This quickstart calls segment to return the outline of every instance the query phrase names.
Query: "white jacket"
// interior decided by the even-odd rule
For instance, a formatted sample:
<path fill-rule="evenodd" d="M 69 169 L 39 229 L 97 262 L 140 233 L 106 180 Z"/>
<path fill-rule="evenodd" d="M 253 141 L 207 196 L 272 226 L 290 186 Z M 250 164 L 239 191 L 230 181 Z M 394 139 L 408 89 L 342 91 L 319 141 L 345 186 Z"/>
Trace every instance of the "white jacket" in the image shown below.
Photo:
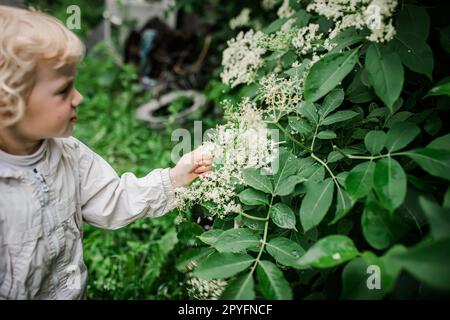
<path fill-rule="evenodd" d="M 9 155 L 0 150 L 0 299 L 84 299 L 87 282 L 87 271 L 83 259 L 82 237 L 83 233 L 83 221 L 102 228 L 116 229 L 124 226 L 139 218 L 160 216 L 175 208 L 173 187 L 170 180 L 168 169 L 155 169 L 143 178 L 138 178 L 131 173 L 125 173 L 120 178 L 107 162 L 75 138 L 46 139 L 35 155 L 22 157 Z"/>

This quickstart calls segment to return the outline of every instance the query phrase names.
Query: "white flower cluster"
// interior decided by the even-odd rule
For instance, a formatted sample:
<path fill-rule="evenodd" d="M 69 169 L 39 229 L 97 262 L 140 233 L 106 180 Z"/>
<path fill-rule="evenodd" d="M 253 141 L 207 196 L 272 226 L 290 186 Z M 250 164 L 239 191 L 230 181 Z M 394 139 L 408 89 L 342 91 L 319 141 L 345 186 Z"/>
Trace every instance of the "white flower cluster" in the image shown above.
<path fill-rule="evenodd" d="M 262 98 L 266 106 L 265 111 L 274 115 L 276 111 L 285 112 L 289 113 L 294 111 L 299 102 L 301 101 L 303 89 L 302 87 L 304 79 L 295 77 L 285 78 L 279 78 L 276 74 L 272 73 L 261 79 L 260 83 L 262 95 Z"/>
<path fill-rule="evenodd" d="M 187 280 L 186 285 L 187 283 L 187 291 L 188 295 L 191 299 L 198 300 L 218 300 L 222 294 L 227 284 L 226 280 L 206 280 L 195 277 L 191 277 L 191 278 Z"/>
<path fill-rule="evenodd" d="M 281 6 L 279 8 L 277 12 L 278 17 L 281 18 L 288 18 L 291 16 L 296 12 L 290 7 L 289 0 L 283 0 L 283 2 Z"/>
<path fill-rule="evenodd" d="M 292 44 L 297 50 L 299 54 L 305 55 L 311 50 L 315 50 L 321 46 L 321 42 L 318 42 L 322 39 L 323 35 L 322 33 L 318 33 L 319 28 L 319 24 L 309 24 L 309 25 L 299 29 L 296 35 L 292 40 Z"/>
<path fill-rule="evenodd" d="M 313 11 L 335 21 L 335 28 L 330 33 L 329 38 L 331 39 L 340 32 L 350 27 L 354 27 L 358 29 L 367 28 L 372 32 L 367 38 L 371 41 L 376 42 L 382 42 L 389 41 L 395 36 L 395 29 L 392 24 L 392 16 L 397 5 L 397 0 L 313 0 L 307 7 L 307 11 Z"/>
<path fill-rule="evenodd" d="M 199 203 L 208 208 L 210 214 L 222 217 L 232 213 L 239 213 L 241 209 L 235 190 L 236 186 L 244 183 L 242 170 L 246 168 L 260 168 L 270 165 L 276 153 L 276 143 L 271 138 L 271 133 L 262 117 L 262 111 L 257 109 L 255 104 L 246 97 L 241 103 L 239 112 L 228 115 L 229 120 L 225 125 L 219 126 L 210 138 L 210 142 L 205 142 L 204 146 L 214 155 L 214 170 L 206 176 L 196 180 L 189 186 L 175 189 L 178 207 L 182 209 L 195 203 Z"/>
<path fill-rule="evenodd" d="M 292 40 L 296 33 L 296 29 L 292 28 L 288 23 L 290 21 L 295 19 L 291 19 L 286 22 L 285 26 L 287 24 L 288 24 L 287 28 L 283 28 L 283 26 L 281 30 L 271 34 L 265 35 L 261 38 L 259 42 L 259 46 L 266 49 L 270 51 L 287 51 L 291 46 Z"/>
<path fill-rule="evenodd" d="M 248 26 L 250 21 L 250 16 L 251 10 L 248 8 L 243 8 L 239 14 L 239 15 L 229 21 L 229 25 L 232 30 L 233 28 L 233 30 L 241 27 Z"/>
<path fill-rule="evenodd" d="M 239 84 L 246 84 L 251 83 L 254 79 L 255 74 L 259 67 L 263 65 L 264 61 L 262 57 L 265 53 L 266 49 L 259 46 L 259 40 L 265 35 L 259 31 L 255 33 L 252 29 L 245 33 L 240 32 L 235 39 L 228 40 L 228 48 L 223 51 L 222 66 L 225 68 L 221 74 L 221 81 L 233 87 Z"/>
<path fill-rule="evenodd" d="M 262 8 L 266 10 L 270 10 L 274 8 L 281 0 L 262 0 L 261 4 Z"/>

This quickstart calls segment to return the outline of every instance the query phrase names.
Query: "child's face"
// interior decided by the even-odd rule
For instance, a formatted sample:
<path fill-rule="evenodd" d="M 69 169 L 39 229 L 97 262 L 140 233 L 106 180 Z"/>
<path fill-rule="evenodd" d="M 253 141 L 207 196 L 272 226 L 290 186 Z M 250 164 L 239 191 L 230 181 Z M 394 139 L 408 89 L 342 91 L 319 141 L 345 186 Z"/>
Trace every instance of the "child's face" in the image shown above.
<path fill-rule="evenodd" d="M 55 70 L 50 63 L 40 62 L 37 67 L 36 82 L 27 101 L 26 111 L 23 117 L 17 125 L 23 136 L 25 136 L 30 139 L 37 140 L 54 137 L 70 137 L 76 120 L 76 107 L 82 102 L 83 98 L 79 92 L 74 87 L 74 82 L 76 74 L 76 65 L 67 65 Z"/>

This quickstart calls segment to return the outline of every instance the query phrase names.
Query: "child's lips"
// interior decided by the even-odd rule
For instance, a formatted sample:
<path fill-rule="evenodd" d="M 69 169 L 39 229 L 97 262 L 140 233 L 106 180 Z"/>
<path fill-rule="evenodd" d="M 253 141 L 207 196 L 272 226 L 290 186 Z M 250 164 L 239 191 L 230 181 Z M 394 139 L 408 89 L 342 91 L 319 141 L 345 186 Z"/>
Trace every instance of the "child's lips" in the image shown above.
<path fill-rule="evenodd" d="M 70 121 L 74 123 L 78 122 L 77 121 L 77 116 L 72 116 L 74 117 L 71 117 Z"/>

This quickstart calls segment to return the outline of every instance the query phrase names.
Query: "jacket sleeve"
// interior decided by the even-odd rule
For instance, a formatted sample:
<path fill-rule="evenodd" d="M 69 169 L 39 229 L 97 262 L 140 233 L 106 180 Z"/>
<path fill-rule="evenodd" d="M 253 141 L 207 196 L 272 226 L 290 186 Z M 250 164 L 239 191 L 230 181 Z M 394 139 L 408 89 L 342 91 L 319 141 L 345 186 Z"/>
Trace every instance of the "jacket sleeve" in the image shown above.
<path fill-rule="evenodd" d="M 116 229 L 124 226 L 140 218 L 161 216 L 175 208 L 174 190 L 169 175 L 169 168 L 153 170 L 144 177 L 138 178 L 132 173 L 128 172 L 119 177 L 112 167 L 101 157 L 79 141 L 80 151 L 80 194 L 81 208 L 84 221 L 95 226 L 110 229 Z"/>

